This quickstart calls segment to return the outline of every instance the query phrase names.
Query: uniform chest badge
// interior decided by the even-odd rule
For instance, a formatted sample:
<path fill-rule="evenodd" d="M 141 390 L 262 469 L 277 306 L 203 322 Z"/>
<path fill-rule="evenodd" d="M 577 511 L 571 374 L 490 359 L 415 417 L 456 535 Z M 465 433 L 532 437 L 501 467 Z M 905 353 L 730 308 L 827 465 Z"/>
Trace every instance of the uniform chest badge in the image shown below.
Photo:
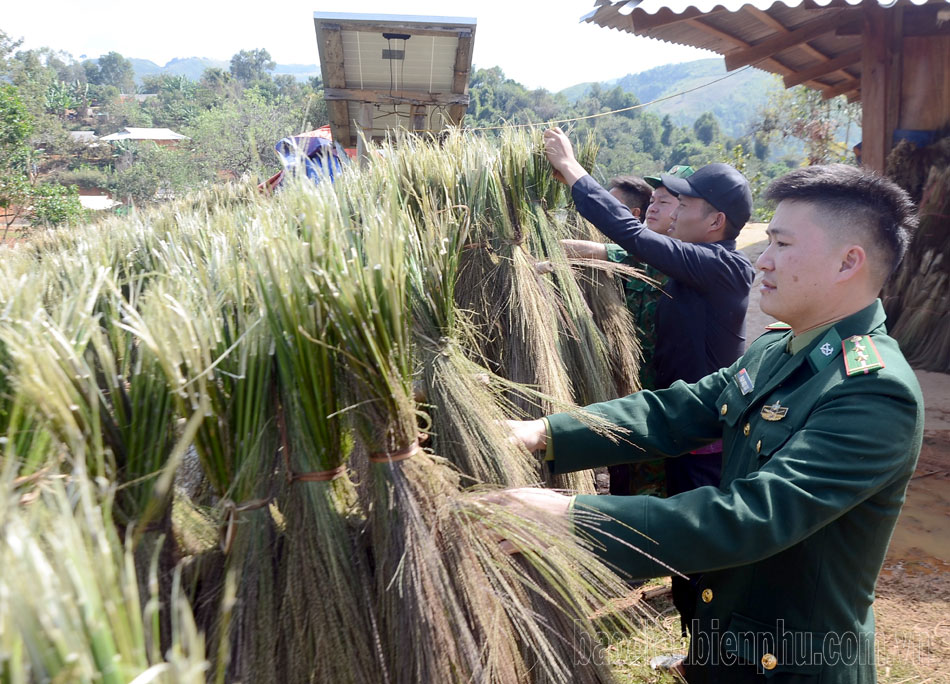
<path fill-rule="evenodd" d="M 749 394 L 754 388 L 754 385 L 746 369 L 742 368 L 737 374 L 735 378 L 742 394 L 743 395 Z"/>
<path fill-rule="evenodd" d="M 779 401 L 777 401 L 773 404 L 764 406 L 761 411 L 760 415 L 764 420 L 772 422 L 782 420 L 786 415 L 788 411 L 788 407 L 781 406 Z"/>
<path fill-rule="evenodd" d="M 834 351 L 834 347 L 830 344 L 826 342 L 820 348 L 821 353 L 825 356 L 830 356 Z"/>

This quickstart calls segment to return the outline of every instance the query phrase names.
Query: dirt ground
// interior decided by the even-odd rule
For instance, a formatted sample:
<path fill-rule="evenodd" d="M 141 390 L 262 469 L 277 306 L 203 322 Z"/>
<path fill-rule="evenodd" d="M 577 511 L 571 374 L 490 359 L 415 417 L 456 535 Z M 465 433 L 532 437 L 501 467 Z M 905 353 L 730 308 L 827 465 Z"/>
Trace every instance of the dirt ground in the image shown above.
<path fill-rule="evenodd" d="M 907 497 L 878 585 L 875 607 L 878 625 L 878 661 L 882 682 L 950 682 L 950 375 L 918 371 L 917 376 L 924 394 L 925 408 L 925 438 L 916 473 L 908 488 Z M 740 233 L 739 246 L 754 261 L 766 246 L 765 224 L 751 224 Z M 752 291 L 747 321 L 747 338 L 753 339 L 774 319 L 759 311 L 758 275 Z"/>

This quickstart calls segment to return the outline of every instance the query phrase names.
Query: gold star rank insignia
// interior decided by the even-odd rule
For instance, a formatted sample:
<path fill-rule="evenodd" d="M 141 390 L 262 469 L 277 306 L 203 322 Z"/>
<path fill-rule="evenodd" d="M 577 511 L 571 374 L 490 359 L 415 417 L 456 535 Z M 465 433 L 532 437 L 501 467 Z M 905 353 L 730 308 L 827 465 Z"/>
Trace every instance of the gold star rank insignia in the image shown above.
<path fill-rule="evenodd" d="M 885 367 L 879 353 L 870 337 L 866 335 L 862 336 L 855 335 L 846 339 L 842 342 L 842 348 L 846 372 L 848 376 L 863 374 L 878 370 Z"/>
<path fill-rule="evenodd" d="M 784 418 L 788 411 L 788 407 L 781 406 L 780 402 L 776 401 L 773 405 L 767 405 L 763 407 L 760 414 L 763 419 L 767 421 L 778 421 Z"/>

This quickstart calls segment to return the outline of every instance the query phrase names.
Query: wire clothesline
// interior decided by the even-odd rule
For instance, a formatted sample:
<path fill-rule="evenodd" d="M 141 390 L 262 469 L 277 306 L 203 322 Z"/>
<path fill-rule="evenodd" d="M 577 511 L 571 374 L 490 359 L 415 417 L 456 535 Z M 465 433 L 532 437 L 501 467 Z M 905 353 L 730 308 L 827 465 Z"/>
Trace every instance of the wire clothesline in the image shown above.
<path fill-rule="evenodd" d="M 499 130 L 507 128 L 529 128 L 555 125 L 563 123 L 576 122 L 593 119 L 643 108 L 708 87 L 752 68 L 751 64 L 713 80 L 672 94 L 657 98 L 648 102 L 603 112 L 583 116 L 521 124 L 508 124 L 493 126 L 474 127 L 463 129 L 469 132 Z M 416 129 L 414 133 L 442 133 L 446 129 Z"/>
<path fill-rule="evenodd" d="M 631 106 L 584 116 L 553 120 L 535 123 L 519 124 L 513 124 L 497 126 L 468 128 L 469 131 L 500 130 L 506 128 L 520 128 L 527 127 L 548 126 L 563 123 L 582 121 L 639 109 L 704 88 L 736 75 L 751 68 L 752 64 L 724 75 L 714 80 L 697 86 L 655 99 L 645 103 L 640 103 Z"/>

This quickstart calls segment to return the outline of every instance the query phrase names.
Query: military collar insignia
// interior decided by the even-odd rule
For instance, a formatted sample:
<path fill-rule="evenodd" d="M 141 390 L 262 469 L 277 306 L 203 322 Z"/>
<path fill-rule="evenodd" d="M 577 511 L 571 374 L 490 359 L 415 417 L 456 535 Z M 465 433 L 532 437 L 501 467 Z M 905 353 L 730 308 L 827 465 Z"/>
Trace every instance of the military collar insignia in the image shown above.
<path fill-rule="evenodd" d="M 788 411 L 788 407 L 781 406 L 780 402 L 778 400 L 773 404 L 764 406 L 761 411 L 760 415 L 764 420 L 772 422 L 782 420 L 786 415 Z"/>
<path fill-rule="evenodd" d="M 820 371 L 828 365 L 838 354 L 840 348 L 841 338 L 833 325 L 825 333 L 816 343 L 808 354 L 808 360 L 815 373 Z"/>
<path fill-rule="evenodd" d="M 886 367 L 870 336 L 866 335 L 856 335 L 843 340 L 842 345 L 846 374 L 850 376 L 869 373 Z"/>

